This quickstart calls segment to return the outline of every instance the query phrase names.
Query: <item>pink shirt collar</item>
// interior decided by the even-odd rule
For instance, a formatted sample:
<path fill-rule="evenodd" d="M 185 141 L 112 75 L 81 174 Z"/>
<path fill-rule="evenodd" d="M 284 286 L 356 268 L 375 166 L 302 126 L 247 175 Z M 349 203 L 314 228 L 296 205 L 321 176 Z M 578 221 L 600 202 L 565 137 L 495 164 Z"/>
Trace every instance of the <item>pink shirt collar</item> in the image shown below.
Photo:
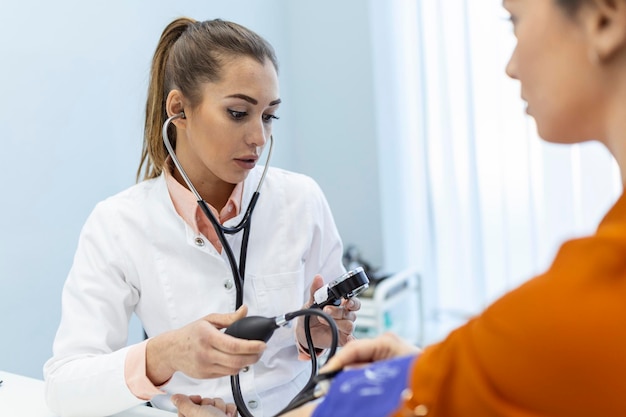
<path fill-rule="evenodd" d="M 164 172 L 167 188 L 176 211 L 197 235 L 202 234 L 207 238 L 220 253 L 222 248 L 221 244 L 211 223 L 201 210 L 193 193 L 175 179 L 172 174 L 174 167 L 169 155 L 165 163 Z M 241 202 L 243 191 L 243 182 L 236 185 L 227 202 L 219 213 L 214 207 L 208 204 L 209 208 L 221 224 L 237 216 L 240 212 Z"/>

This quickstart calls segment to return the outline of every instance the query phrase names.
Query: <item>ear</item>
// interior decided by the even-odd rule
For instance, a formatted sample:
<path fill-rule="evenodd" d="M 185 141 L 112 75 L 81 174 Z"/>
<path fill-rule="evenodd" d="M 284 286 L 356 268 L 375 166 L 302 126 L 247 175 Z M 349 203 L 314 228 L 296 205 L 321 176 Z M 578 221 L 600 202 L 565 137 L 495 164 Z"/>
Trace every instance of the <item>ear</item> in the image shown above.
<path fill-rule="evenodd" d="M 588 5 L 583 5 L 581 11 L 581 17 L 585 25 L 590 47 L 589 54 L 597 58 L 598 62 L 605 62 L 609 60 L 626 47 L 626 1 L 620 0 L 591 0 Z"/>
<path fill-rule="evenodd" d="M 185 108 L 185 102 L 184 97 L 180 91 L 181 90 L 174 89 L 169 92 L 166 101 L 166 110 L 168 117 L 184 112 Z M 179 118 L 171 122 L 178 127 L 181 127 L 185 125 L 185 118 Z"/>

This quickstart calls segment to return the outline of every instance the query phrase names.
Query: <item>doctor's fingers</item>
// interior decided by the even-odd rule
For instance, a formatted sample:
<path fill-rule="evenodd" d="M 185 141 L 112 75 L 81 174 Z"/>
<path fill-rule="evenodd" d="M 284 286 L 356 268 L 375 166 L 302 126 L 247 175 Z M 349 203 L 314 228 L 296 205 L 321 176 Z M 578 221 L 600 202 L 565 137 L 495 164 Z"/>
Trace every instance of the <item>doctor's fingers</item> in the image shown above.
<path fill-rule="evenodd" d="M 202 398 L 201 405 L 205 405 L 212 406 L 218 409 L 223 412 L 226 412 L 226 404 L 224 400 L 220 398 Z"/>
<path fill-rule="evenodd" d="M 228 335 L 217 329 L 210 323 L 204 320 L 200 320 L 194 323 L 197 325 L 190 329 L 191 331 L 183 335 L 198 351 L 205 352 L 216 350 L 229 354 L 239 355 L 252 354 L 260 354 L 266 349 L 266 344 L 262 341 L 241 339 Z"/>
<path fill-rule="evenodd" d="M 340 346 L 344 345 L 355 337 L 352 336 L 355 326 L 355 325 L 353 320 L 345 319 L 335 319 L 335 324 L 337 328 L 339 340 L 338 341 Z M 330 326 L 325 320 L 321 320 L 325 327 L 319 328 L 326 335 L 325 338 L 328 342 L 327 346 L 330 346 L 331 334 Z"/>
<path fill-rule="evenodd" d="M 225 328 L 234 322 L 246 316 L 247 316 L 248 310 L 247 305 L 243 305 L 234 312 L 221 314 L 217 313 L 213 313 L 206 316 L 202 319 L 207 321 L 214 326 L 219 329 Z"/>
<path fill-rule="evenodd" d="M 224 352 L 217 349 L 213 349 L 206 352 L 203 358 L 198 361 L 198 365 L 205 367 L 207 369 L 224 369 L 223 375 L 232 374 L 236 374 L 240 369 L 258 362 L 263 352 L 258 353 L 244 354 L 233 354 L 228 352 Z"/>
<path fill-rule="evenodd" d="M 348 342 L 355 339 L 353 335 L 354 330 L 355 326 L 353 321 L 345 320 L 337 322 L 337 325 L 339 333 L 339 345 L 344 346 Z"/>
<path fill-rule="evenodd" d="M 206 350 L 206 356 L 209 362 L 215 364 L 219 364 L 232 369 L 240 369 L 248 365 L 255 363 L 259 360 L 265 349 L 265 343 L 258 341 L 252 341 L 234 338 L 230 336 L 224 335 L 228 338 L 233 340 L 215 342 L 211 348 Z"/>
<path fill-rule="evenodd" d="M 230 403 L 226 404 L 226 411 L 225 409 L 226 414 L 230 417 L 234 417 L 237 416 L 237 406 L 233 403 Z"/>
<path fill-rule="evenodd" d="M 325 306 L 323 311 L 332 317 L 336 321 L 340 320 L 344 320 L 355 321 L 356 319 L 356 313 L 352 310 L 348 309 L 343 306 L 335 307 L 329 306 Z M 319 321 L 327 325 L 329 325 L 327 321 L 319 317 Z"/>
<path fill-rule="evenodd" d="M 313 280 L 309 289 L 310 295 L 308 306 L 312 305 L 315 300 L 314 296 L 315 292 L 323 286 L 324 286 L 324 280 L 322 276 L 318 274 L 314 276 Z"/>
<path fill-rule="evenodd" d="M 197 361 L 193 366 L 190 366 L 188 370 L 181 370 L 185 373 L 193 378 L 204 379 L 216 378 L 226 376 L 238 374 L 242 369 L 258 361 L 258 357 L 243 359 L 239 357 L 236 358 L 230 355 L 223 355 L 221 356 L 212 354 L 210 360 Z"/>
<path fill-rule="evenodd" d="M 219 335 L 213 338 L 202 340 L 198 343 L 192 343 L 189 350 L 182 351 L 179 355 L 179 360 L 181 361 L 180 370 L 193 377 L 200 378 L 213 378 L 219 376 L 232 375 L 238 373 L 240 369 L 257 362 L 265 349 L 265 343 L 258 341 L 251 341 L 233 338 L 218 331 Z"/>
<path fill-rule="evenodd" d="M 356 311 L 360 310 L 361 306 L 361 302 L 358 298 L 354 297 L 355 298 L 346 299 L 342 300 L 341 307 L 342 307 L 350 311 Z"/>
<path fill-rule="evenodd" d="M 212 339 L 211 344 L 213 347 L 224 353 L 232 355 L 249 355 L 254 354 L 260 356 L 265 350 L 267 346 L 265 342 L 258 340 L 250 340 L 238 338 L 219 331 L 219 336 Z"/>
<path fill-rule="evenodd" d="M 207 403 L 208 404 L 200 404 L 190 397 L 180 394 L 172 395 L 172 401 L 178 410 L 178 417 L 223 417 L 227 415 L 224 411 Z M 233 414 L 227 414 L 230 416 L 234 416 L 234 412 Z"/>
<path fill-rule="evenodd" d="M 219 398 L 203 398 L 201 405 L 209 405 L 214 407 L 225 413 L 230 416 L 234 416 L 237 410 L 236 405 L 232 403 L 226 403 L 223 399 Z"/>
<path fill-rule="evenodd" d="M 197 405 L 189 406 L 185 404 L 178 409 L 178 417 L 233 417 L 237 414 L 231 413 L 229 414 L 224 412 L 213 406 L 207 405 L 199 406 Z"/>

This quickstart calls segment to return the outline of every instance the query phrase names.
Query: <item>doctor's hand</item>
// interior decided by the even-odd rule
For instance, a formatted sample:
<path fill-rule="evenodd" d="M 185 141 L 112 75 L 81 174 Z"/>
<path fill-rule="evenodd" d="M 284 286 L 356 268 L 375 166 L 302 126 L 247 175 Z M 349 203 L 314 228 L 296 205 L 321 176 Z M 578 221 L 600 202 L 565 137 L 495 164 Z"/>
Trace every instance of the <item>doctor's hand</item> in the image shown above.
<path fill-rule="evenodd" d="M 223 401 L 219 399 L 214 399 L 202 398 L 199 396 L 192 396 L 188 397 L 182 394 L 177 394 L 172 396 L 171 400 L 178 409 L 178 417 L 233 417 L 237 416 L 237 410 L 234 404 L 227 404 Z M 317 405 L 309 403 L 287 413 L 282 415 L 284 417 L 310 417 Z"/>
<path fill-rule="evenodd" d="M 237 414 L 237 410 L 235 404 L 230 403 L 226 404 L 222 399 L 201 398 L 199 395 L 188 396 L 181 394 L 176 394 L 171 397 L 172 402 L 178 408 L 178 417 L 235 417 Z"/>
<path fill-rule="evenodd" d="M 350 343 L 340 350 L 332 357 L 328 360 L 326 364 L 320 369 L 320 373 L 328 372 L 349 367 L 353 367 L 402 356 L 419 354 L 421 349 L 404 341 L 394 333 L 388 332 L 372 339 L 366 339 L 356 340 Z"/>
<path fill-rule="evenodd" d="M 225 334 L 219 330 L 227 327 L 235 321 L 247 315 L 247 307 L 243 306 L 233 313 L 223 314 L 210 314 L 179 329 L 167 332 L 149 339 L 146 346 L 146 374 L 152 383 L 157 386 L 166 383 L 176 371 L 182 372 L 188 376 L 199 379 L 214 378 L 237 374 L 243 367 L 256 363 L 260 358 L 266 347 L 265 343 L 261 341 L 240 339 Z"/>
<path fill-rule="evenodd" d="M 359 310 L 361 306 L 361 302 L 356 298 L 352 298 L 348 300 L 343 299 L 340 306 L 325 306 L 323 310 L 334 319 L 339 331 L 339 346 L 343 346 L 349 341 L 355 339 L 352 334 L 354 329 L 354 322 L 356 318 L 355 312 Z M 331 346 L 332 337 L 330 325 L 324 319 L 317 316 L 311 316 L 310 321 L 312 338 L 316 348 L 327 348 Z M 316 275 L 310 288 L 310 298 L 303 308 L 307 308 L 314 304 L 314 293 L 325 284 L 321 275 Z M 296 332 L 297 340 L 303 347 L 307 347 L 304 325 L 304 317 L 298 317 Z"/>

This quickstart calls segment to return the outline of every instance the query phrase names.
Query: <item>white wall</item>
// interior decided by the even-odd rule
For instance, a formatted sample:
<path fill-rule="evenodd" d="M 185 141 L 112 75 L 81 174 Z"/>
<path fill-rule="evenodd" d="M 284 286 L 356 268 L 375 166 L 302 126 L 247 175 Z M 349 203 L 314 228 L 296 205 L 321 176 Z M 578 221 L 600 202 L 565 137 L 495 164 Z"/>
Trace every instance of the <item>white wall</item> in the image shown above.
<path fill-rule="evenodd" d="M 71 263 L 81 225 L 96 202 L 133 184 L 141 146 L 144 102 L 150 59 L 162 28 L 175 17 L 186 15 L 202 20 L 219 17 L 244 24 L 267 38 L 275 47 L 281 63 L 281 94 L 284 102 L 276 128 L 274 165 L 303 172 L 316 178 L 326 193 L 346 244 L 357 243 L 365 256 L 376 265 L 383 265 L 373 98 L 368 3 L 359 0 L 339 1 L 242 0 L 235 2 L 225 0 L 133 1 L 24 0 L 3 2 L 0 17 L 0 95 L 1 153 L 5 167 L 0 208 L 0 369 L 40 378 L 42 365 L 51 353 L 51 345 L 60 316 L 60 293 Z M 136 325 L 130 339 L 140 339 L 140 328 Z"/>

